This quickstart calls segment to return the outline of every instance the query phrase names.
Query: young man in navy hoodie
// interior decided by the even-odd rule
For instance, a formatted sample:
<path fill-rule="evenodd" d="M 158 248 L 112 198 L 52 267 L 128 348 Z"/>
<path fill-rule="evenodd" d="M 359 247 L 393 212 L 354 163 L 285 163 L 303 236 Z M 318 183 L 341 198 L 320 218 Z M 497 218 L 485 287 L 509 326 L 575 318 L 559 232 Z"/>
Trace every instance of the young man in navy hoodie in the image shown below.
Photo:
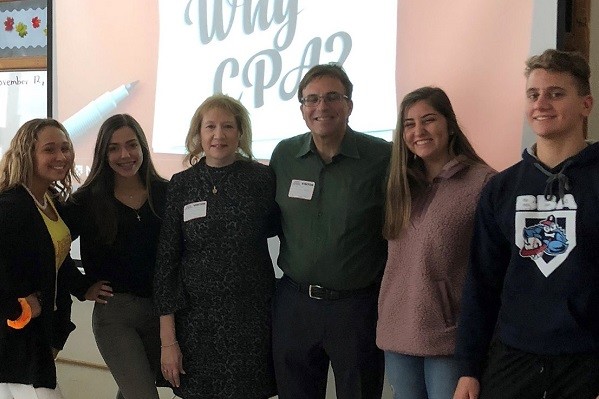
<path fill-rule="evenodd" d="M 493 177 L 483 191 L 477 209 L 469 269 L 463 295 L 456 355 L 462 361 L 463 371 L 453 399 L 503 399 L 554 398 L 599 399 L 599 145 L 586 142 L 586 122 L 593 105 L 589 82 L 590 72 L 588 62 L 579 54 L 547 49 L 543 54 L 529 58 L 526 64 L 526 117 L 536 136 L 536 143 L 524 152 L 520 162 Z"/>

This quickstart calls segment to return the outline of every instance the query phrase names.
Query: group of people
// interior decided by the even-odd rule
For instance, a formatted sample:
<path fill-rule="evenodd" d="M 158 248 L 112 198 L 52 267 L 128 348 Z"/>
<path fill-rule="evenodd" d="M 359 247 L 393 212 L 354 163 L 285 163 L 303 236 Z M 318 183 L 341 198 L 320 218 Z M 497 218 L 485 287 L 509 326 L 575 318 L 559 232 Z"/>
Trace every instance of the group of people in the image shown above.
<path fill-rule="evenodd" d="M 598 244 L 597 220 L 599 145 L 586 140 L 586 122 L 592 108 L 589 65 L 580 54 L 549 50 L 526 61 L 527 119 L 537 140 L 519 163 L 498 174 L 480 158 L 462 130 L 447 94 L 438 87 L 422 87 L 406 95 L 401 103 L 393 143 L 352 130 L 347 122 L 353 110 L 352 83 L 340 65 L 314 65 L 298 84 L 300 111 L 310 132 L 279 142 L 268 166 L 253 160 L 250 114 L 238 100 L 218 93 L 206 99 L 193 115 L 185 144 L 190 167 L 166 181 L 156 172 L 142 127 L 129 115 L 113 115 L 100 127 L 89 177 L 74 193 L 73 145 L 64 126 L 52 119 L 35 119 L 21 126 L 0 164 L 0 316 L 0 398 L 61 398 L 53 362 L 74 326 L 70 321 L 71 295 L 96 302 L 91 320 L 97 345 L 118 386 L 117 399 L 158 399 L 157 385 L 170 386 L 180 398 L 325 398 L 329 366 L 333 369 L 338 399 L 381 398 L 385 373 L 396 399 L 599 398 L 599 258 L 592 249 Z M 278 265 L 284 274 L 276 280 L 266 240 L 274 235 L 280 238 Z M 83 276 L 68 255 L 72 238 L 80 237 Z"/>

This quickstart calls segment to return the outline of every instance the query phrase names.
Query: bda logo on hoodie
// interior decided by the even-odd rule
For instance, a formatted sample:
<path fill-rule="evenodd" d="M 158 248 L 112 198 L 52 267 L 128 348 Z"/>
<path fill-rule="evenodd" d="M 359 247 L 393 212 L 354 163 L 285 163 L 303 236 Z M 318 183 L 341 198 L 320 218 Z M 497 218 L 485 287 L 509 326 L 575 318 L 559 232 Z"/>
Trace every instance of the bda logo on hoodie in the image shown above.
<path fill-rule="evenodd" d="M 532 259 L 546 278 L 561 265 L 576 245 L 576 237 L 575 230 L 577 205 L 572 194 L 566 194 L 559 202 L 554 195 L 548 198 L 542 195 L 535 196 L 531 195 L 518 196 L 516 200 L 515 229 L 515 243 L 520 249 L 520 256 Z"/>

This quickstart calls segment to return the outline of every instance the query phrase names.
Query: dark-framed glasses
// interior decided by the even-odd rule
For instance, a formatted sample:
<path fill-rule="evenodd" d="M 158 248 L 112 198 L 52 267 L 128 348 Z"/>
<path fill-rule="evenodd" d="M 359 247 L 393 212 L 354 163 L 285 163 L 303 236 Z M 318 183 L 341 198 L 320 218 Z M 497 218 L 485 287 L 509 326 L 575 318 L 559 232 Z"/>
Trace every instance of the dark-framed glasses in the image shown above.
<path fill-rule="evenodd" d="M 326 103 L 335 103 L 341 101 L 342 99 L 349 100 L 349 96 L 336 92 L 329 92 L 322 95 L 311 94 L 304 97 L 299 100 L 304 106 L 309 107 L 316 107 L 320 103 L 321 99 Z"/>

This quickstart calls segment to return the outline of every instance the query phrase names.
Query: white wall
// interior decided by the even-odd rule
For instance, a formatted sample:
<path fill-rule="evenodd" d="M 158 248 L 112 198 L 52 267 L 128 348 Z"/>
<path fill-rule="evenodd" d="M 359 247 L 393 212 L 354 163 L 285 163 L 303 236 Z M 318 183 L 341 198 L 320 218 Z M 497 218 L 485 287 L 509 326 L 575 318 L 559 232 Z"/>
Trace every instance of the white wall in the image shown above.
<path fill-rule="evenodd" d="M 531 38 L 530 56 L 538 54 L 549 48 L 556 48 L 557 42 L 557 4 L 558 0 L 534 0 L 533 23 Z M 522 138 L 522 149 L 529 147 L 535 142 L 536 136 L 532 131 L 524 115 L 524 110 L 521 109 L 523 126 L 522 129 L 523 133 Z M 522 60 L 522 64 L 521 73 L 524 74 L 525 60 Z M 522 86 L 522 95 L 524 95 L 525 88 Z"/>

